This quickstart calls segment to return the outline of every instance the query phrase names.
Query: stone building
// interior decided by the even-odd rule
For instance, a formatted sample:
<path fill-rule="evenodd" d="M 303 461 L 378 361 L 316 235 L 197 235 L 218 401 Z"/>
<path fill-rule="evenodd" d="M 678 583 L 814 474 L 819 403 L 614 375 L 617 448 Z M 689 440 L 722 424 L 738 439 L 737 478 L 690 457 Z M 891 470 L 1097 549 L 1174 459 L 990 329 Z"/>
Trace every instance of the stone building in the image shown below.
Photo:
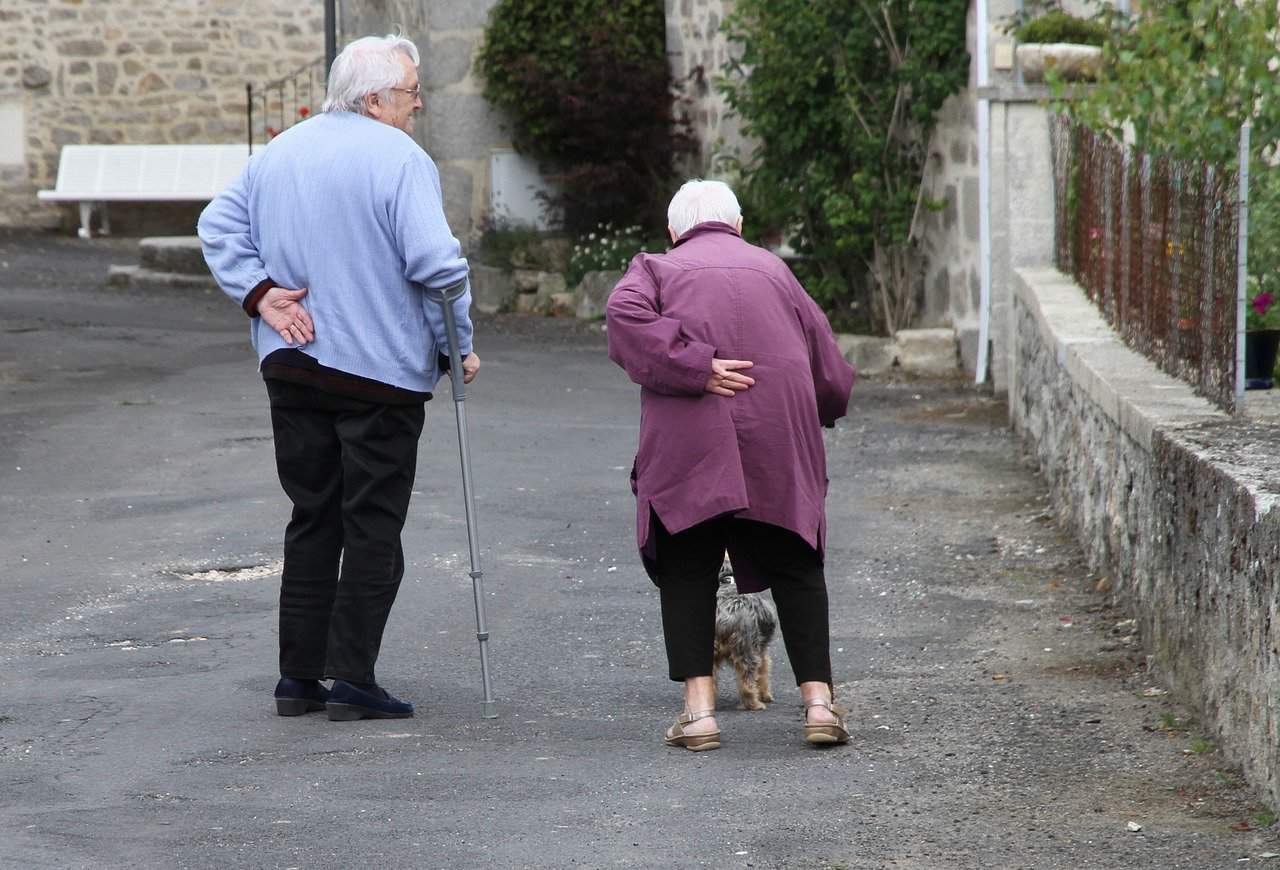
<path fill-rule="evenodd" d="M 165 144 L 170 143 L 231 143 L 245 141 L 246 84 L 268 81 L 323 56 L 323 4 L 278 0 L 7 0 L 0 7 L 0 226 L 55 226 L 70 217 L 70 208 L 39 204 L 34 193 L 54 183 L 62 145 L 83 143 Z M 174 210 L 138 206 L 113 209 L 115 223 L 124 229 L 157 212 L 174 214 Z"/>

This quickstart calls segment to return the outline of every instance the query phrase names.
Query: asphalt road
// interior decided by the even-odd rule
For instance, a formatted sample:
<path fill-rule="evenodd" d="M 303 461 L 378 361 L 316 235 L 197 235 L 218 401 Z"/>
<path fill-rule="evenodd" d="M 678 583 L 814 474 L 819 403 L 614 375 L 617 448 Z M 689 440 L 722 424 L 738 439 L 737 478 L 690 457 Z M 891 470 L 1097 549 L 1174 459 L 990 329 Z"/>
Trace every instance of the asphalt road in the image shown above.
<path fill-rule="evenodd" d="M 1280 865 L 1273 821 L 1210 741 L 1144 670 L 1142 649 L 1048 514 L 1044 489 L 1006 427 L 1004 405 L 961 382 L 860 381 L 849 417 L 830 433 L 829 570 L 838 697 L 853 710 L 853 745 L 822 751 L 801 742 L 798 697 L 779 644 L 774 653 L 777 702 L 764 712 L 738 712 L 722 679 L 724 748 L 700 755 L 663 747 L 660 734 L 679 708 L 678 687 L 666 680 L 656 597 L 635 556 L 628 472 L 638 430 L 638 390 L 606 359 L 600 326 L 518 316 L 482 319 L 476 345 L 485 365 L 468 401 L 500 718 L 483 721 L 453 412 L 445 395 L 430 405 L 405 544 L 408 570 L 378 665 L 383 684 L 419 706 L 414 720 L 344 723 L 274 716 L 275 606 L 285 502 L 274 476 L 266 399 L 236 306 L 213 294 L 105 290 L 106 264 L 134 259 L 132 242 L 0 235 L 0 786 L 0 866 L 8 868 L 692 867 L 997 868 L 1206 868 Z"/>

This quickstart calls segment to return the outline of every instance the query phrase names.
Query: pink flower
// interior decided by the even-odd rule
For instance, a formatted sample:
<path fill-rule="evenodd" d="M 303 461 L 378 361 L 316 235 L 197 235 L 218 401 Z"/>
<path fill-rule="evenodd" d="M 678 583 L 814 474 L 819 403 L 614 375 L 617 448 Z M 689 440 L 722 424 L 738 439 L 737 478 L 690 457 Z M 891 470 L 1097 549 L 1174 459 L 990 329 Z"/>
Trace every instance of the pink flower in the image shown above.
<path fill-rule="evenodd" d="M 1260 316 L 1264 315 L 1273 303 L 1274 299 L 1272 294 L 1268 292 L 1263 292 L 1254 297 L 1251 304 L 1255 313 Z"/>
<path fill-rule="evenodd" d="M 1088 232 L 1088 238 L 1091 240 L 1096 240 L 1101 238 L 1103 234 L 1102 228 L 1097 227 L 1091 227 Z"/>

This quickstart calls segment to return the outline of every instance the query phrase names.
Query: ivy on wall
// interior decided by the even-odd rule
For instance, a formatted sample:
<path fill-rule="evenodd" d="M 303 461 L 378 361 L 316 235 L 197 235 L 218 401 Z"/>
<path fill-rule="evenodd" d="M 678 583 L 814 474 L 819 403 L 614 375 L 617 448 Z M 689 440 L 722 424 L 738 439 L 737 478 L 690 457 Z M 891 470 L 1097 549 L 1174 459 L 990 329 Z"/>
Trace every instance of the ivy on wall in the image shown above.
<path fill-rule="evenodd" d="M 676 156 L 695 147 L 687 126 L 677 115 L 665 49 L 665 16 L 662 0 L 501 0 L 492 9 L 478 63 L 488 101 L 508 114 L 516 150 L 533 157 L 560 192 L 550 201 L 569 231 L 584 232 L 606 222 L 665 226 L 664 210 L 671 191 Z"/>
<path fill-rule="evenodd" d="M 922 291 L 923 273 L 918 248 L 922 212 L 943 205 L 926 199 L 922 187 L 929 136 L 944 100 L 967 84 L 969 58 L 966 47 L 967 0 L 740 0 L 725 25 L 730 40 L 740 48 L 739 57 L 726 67 L 722 88 L 731 107 L 744 119 L 744 131 L 759 143 L 750 162 L 742 166 L 744 211 L 752 232 L 785 232 L 804 259 L 797 264 L 807 288 L 832 316 L 837 328 L 872 328 L 891 333 L 910 324 Z"/>

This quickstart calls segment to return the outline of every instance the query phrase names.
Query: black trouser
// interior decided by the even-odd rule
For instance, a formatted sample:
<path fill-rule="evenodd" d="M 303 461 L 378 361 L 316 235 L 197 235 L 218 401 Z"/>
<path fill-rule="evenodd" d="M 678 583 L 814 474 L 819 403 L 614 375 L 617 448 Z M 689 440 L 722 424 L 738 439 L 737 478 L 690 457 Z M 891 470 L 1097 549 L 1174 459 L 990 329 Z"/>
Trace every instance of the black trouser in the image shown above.
<path fill-rule="evenodd" d="M 713 654 L 718 576 L 726 550 L 737 559 L 750 559 L 769 580 L 787 654 L 798 684 L 811 681 L 831 683 L 828 600 L 823 568 L 818 553 L 796 534 L 779 527 L 755 521 L 722 517 L 704 522 L 675 535 L 669 534 L 655 515 L 656 555 L 664 634 L 671 680 L 677 681 L 713 674 Z"/>
<path fill-rule="evenodd" d="M 424 404 L 395 405 L 367 402 L 284 381 L 267 380 L 278 472 L 283 489 L 295 505 L 285 535 L 280 608 L 280 675 L 297 679 L 333 678 L 372 684 L 383 631 L 405 569 L 400 537 L 407 511 L 416 470 L 417 448 L 425 417 Z"/>

